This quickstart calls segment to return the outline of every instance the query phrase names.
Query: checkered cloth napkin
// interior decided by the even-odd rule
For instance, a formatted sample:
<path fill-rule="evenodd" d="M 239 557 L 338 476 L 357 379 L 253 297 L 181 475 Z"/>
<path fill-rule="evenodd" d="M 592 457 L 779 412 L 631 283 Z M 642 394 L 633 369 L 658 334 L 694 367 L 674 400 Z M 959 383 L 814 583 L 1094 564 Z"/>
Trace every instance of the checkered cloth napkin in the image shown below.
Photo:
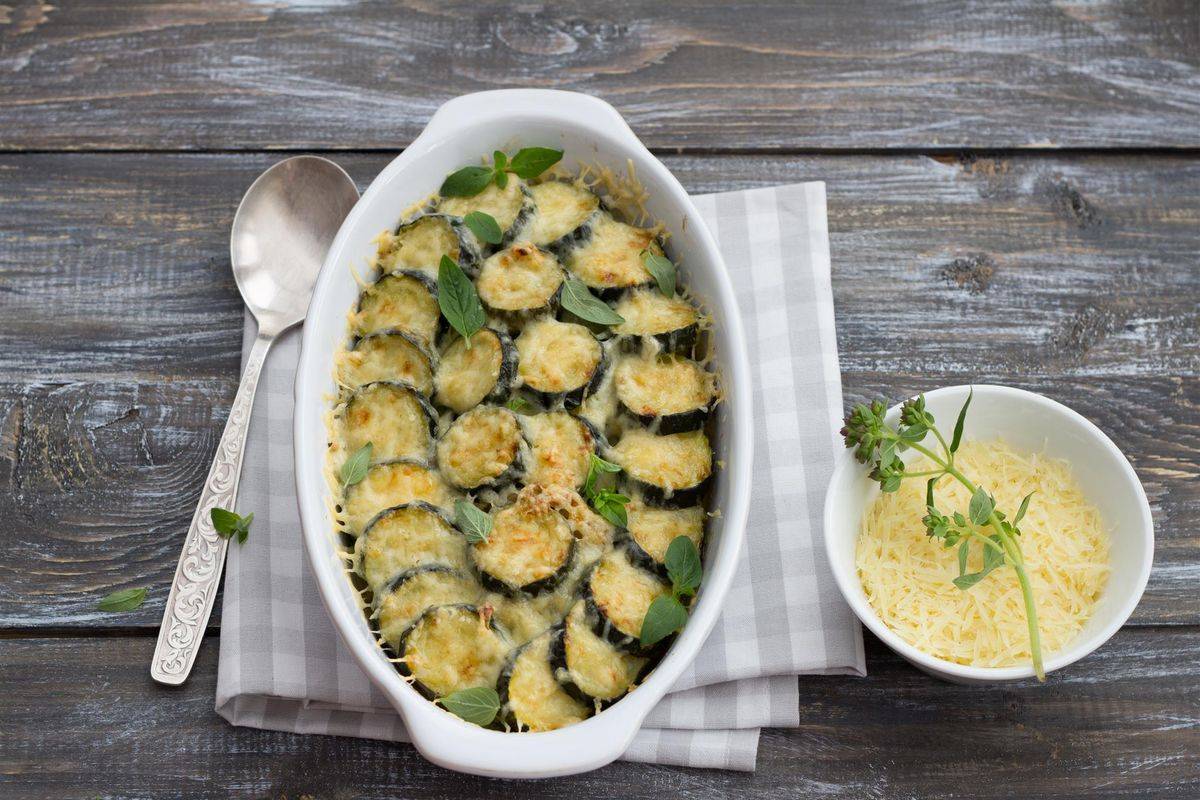
<path fill-rule="evenodd" d="M 799 725 L 797 674 L 865 674 L 861 630 L 837 591 L 826 563 L 821 528 L 823 497 L 831 473 L 842 404 L 832 300 L 824 183 L 812 183 L 696 197 L 695 204 L 718 240 L 737 293 L 747 332 L 754 377 L 755 459 L 747 537 L 740 564 L 720 618 L 695 661 L 647 719 L 623 759 L 684 766 L 754 770 L 760 728 Z M 293 330 L 277 343 L 267 358 L 254 406 L 237 506 L 240 513 L 255 512 L 255 521 L 249 542 L 229 550 L 224 589 L 216 711 L 233 724 L 276 730 L 408 741 L 402 720 L 354 663 L 328 619 L 303 553 L 295 492 L 292 444 L 293 387 L 300 335 Z M 253 323 L 247 318 L 245 353 L 253 339 Z"/>

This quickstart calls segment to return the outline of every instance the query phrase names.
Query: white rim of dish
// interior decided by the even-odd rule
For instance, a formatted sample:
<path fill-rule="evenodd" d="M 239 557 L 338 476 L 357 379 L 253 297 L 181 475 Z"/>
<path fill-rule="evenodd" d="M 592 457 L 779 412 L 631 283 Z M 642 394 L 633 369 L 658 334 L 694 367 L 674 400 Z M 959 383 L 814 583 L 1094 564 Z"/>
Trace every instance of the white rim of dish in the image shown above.
<path fill-rule="evenodd" d="M 1082 426 L 1116 458 L 1126 479 L 1133 485 L 1139 504 L 1142 536 L 1146 539 L 1148 557 L 1143 560 L 1135 589 L 1106 626 L 1099 629 L 1086 640 L 1075 640 L 1066 649 L 1044 661 L 1045 674 L 1067 666 L 1094 652 L 1124 625 L 1140 601 L 1148 582 L 1153 560 L 1154 541 L 1152 516 L 1144 488 L 1125 455 L 1106 434 L 1088 419 L 1064 404 L 1034 392 L 996 384 L 964 384 L 940 388 L 922 393 L 929 399 L 948 394 L 965 394 L 972 389 L 1017 397 L 1049 411 L 1067 416 Z M 845 574 L 841 570 L 831 569 L 840 592 L 861 622 L 889 647 L 907 659 L 936 671 L 967 680 L 1011 681 L 1036 677 L 1032 665 L 1001 667 L 979 667 L 957 663 L 924 652 L 904 640 L 884 623 L 872 607 L 857 596 L 862 587 L 849 584 L 857 579 L 857 573 Z M 834 519 L 833 498 L 834 489 L 850 469 L 866 469 L 855 460 L 852 449 L 847 448 L 839 453 L 826 495 L 823 519 L 825 532 L 832 531 Z M 827 556 L 831 564 L 834 560 L 832 538 L 827 534 L 825 541 Z M 890 419 L 899 413 L 902 402 L 890 406 L 886 416 Z"/>

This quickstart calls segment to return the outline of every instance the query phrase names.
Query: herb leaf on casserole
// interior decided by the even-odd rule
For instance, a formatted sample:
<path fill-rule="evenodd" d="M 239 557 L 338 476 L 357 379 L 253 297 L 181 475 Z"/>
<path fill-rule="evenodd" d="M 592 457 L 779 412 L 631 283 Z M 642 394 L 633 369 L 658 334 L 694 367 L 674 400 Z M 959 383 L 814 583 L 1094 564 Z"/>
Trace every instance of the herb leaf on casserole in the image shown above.
<path fill-rule="evenodd" d="M 373 442 L 367 442 L 343 462 L 340 472 L 340 478 L 344 487 L 350 487 L 362 481 L 366 476 L 372 459 L 373 449 Z"/>
<path fill-rule="evenodd" d="M 492 518 L 469 501 L 457 500 L 455 504 L 455 521 L 458 528 L 462 531 L 468 542 L 475 543 L 482 543 L 487 541 L 493 526 Z"/>
<path fill-rule="evenodd" d="M 463 219 L 464 223 L 478 239 L 489 244 L 495 245 L 500 243 L 503 238 L 503 232 L 494 217 L 482 211 L 475 210 L 465 215 Z"/>
<path fill-rule="evenodd" d="M 641 254 L 643 264 L 647 270 L 654 278 L 662 294 L 668 298 L 674 297 L 676 289 L 676 267 L 669 259 L 644 249 Z"/>
<path fill-rule="evenodd" d="M 493 166 L 466 166 L 448 175 L 438 192 L 445 197 L 472 197 L 479 194 L 493 182 L 501 189 L 506 188 L 509 172 L 523 179 L 529 180 L 539 176 L 562 159 L 564 151 L 545 147 L 529 147 L 521 149 L 510 158 L 503 152 L 498 150 L 493 153 Z"/>
<path fill-rule="evenodd" d="M 485 314 L 477 292 L 473 284 L 458 264 L 447 256 L 443 255 L 439 266 L 438 285 L 438 303 L 443 315 L 452 328 L 462 335 L 469 350 L 471 337 L 482 328 L 486 320 Z"/>
<path fill-rule="evenodd" d="M 619 315 L 608 305 L 593 295 L 584 283 L 574 278 L 567 278 L 563 284 L 561 298 L 561 305 L 573 314 L 586 321 L 608 326 L 619 325 L 625 322 L 624 318 Z"/>
<path fill-rule="evenodd" d="M 448 695 L 438 698 L 437 702 L 452 713 L 468 722 L 481 726 L 487 726 L 493 722 L 500 708 L 499 696 L 492 687 L 480 686 L 456 691 Z"/>

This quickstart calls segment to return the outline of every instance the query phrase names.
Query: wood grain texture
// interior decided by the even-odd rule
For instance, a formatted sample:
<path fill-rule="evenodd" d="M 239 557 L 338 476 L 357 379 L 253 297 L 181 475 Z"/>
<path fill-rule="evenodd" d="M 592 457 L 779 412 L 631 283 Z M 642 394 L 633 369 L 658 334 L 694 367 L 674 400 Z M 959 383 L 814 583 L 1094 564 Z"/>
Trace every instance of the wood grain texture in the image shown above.
<path fill-rule="evenodd" d="M 1200 634 L 1193 628 L 1125 629 L 1092 657 L 1043 686 L 963 687 L 938 682 L 909 667 L 871 638 L 867 642 L 872 673 L 869 678 L 801 677 L 800 727 L 763 733 L 756 773 L 735 773 L 618 763 L 586 775 L 518 785 L 521 798 L 610 797 L 652 800 L 659 798 L 873 798 L 1011 798 L 1017 786 L 1036 786 L 1038 798 L 1194 798 L 1200 786 L 1200 753 L 1195 746 L 1200 720 Z M 0 695 L 0 727 L 7 735 L 0 752 L 0 790 L 7 800 L 170 797 L 203 798 L 442 798 L 507 796 L 518 784 L 454 774 L 427 763 L 409 745 L 228 727 L 212 710 L 216 665 L 216 642 L 204 645 L 192 681 L 177 691 L 153 685 L 144 672 L 153 639 L 114 637 L 81 641 L 59 638 L 0 641 L 0 684 L 21 689 Z"/>
<path fill-rule="evenodd" d="M 828 180 L 835 300 L 846 401 L 879 394 L 896 397 L 950 383 L 993 380 L 1039 391 L 1072 406 L 1106 430 L 1129 456 L 1147 488 L 1157 526 L 1157 553 L 1149 589 L 1133 619 L 1139 624 L 1200 623 L 1200 545 L 1194 529 L 1200 514 L 1200 268 L 1200 164 L 1182 157 L 1024 157 L 960 161 L 911 157 L 724 156 L 667 158 L 668 165 L 693 192 L 705 192 L 811 179 Z M 171 570 L 235 388 L 241 332 L 241 307 L 228 268 L 228 225 L 241 192 L 275 155 L 116 155 L 0 156 L 0 299 L 0 516 L 11 523 L 0 529 L 0 625 L 12 628 L 83 626 L 150 629 L 158 624 Z M 149 602 L 133 614 L 107 615 L 94 612 L 95 599 L 116 588 L 152 586 Z M 381 155 L 348 155 L 339 159 L 363 185 L 387 162 Z"/>
<path fill-rule="evenodd" d="M 132 4 L 119 0 L 49 4 L 34 0 L 12 0 L 0 10 L 0 149 L 245 149 L 276 148 L 395 149 L 411 141 L 440 102 L 466 92 L 520 86 L 563 88 L 594 93 L 614 103 L 649 144 L 662 149 L 1175 147 L 1200 147 L 1200 6 L 1189 0 L 979 4 L 967 2 L 761 3 L 739 5 L 733 25 L 728 2 L 506 3 L 412 0 L 398 5 L 340 0 L 330 2 L 229 0 Z"/>

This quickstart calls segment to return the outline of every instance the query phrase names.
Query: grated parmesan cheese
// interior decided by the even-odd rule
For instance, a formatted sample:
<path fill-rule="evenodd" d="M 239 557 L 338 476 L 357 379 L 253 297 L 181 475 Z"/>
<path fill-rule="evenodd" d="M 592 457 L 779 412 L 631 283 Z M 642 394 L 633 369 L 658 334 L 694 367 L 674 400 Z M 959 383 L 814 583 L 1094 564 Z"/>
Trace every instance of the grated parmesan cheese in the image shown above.
<path fill-rule="evenodd" d="M 956 663 L 982 667 L 1025 665 L 1031 658 L 1024 604 L 1015 572 L 1008 565 L 994 571 L 966 592 L 951 583 L 958 574 L 956 551 L 927 536 L 921 520 L 925 515 L 925 480 L 905 480 L 898 492 L 881 494 L 866 512 L 857 545 L 856 566 L 867 599 L 888 627 L 919 650 Z M 1033 588 L 1044 654 L 1049 655 L 1065 647 L 1087 622 L 1106 584 L 1109 571 L 1109 541 L 1096 508 L 1088 504 L 1067 463 L 1036 454 L 1024 454 L 997 440 L 989 442 L 965 442 L 954 458 L 958 469 L 993 493 L 998 509 L 1014 515 L 1026 493 L 1035 492 L 1022 522 L 1019 541 Z M 943 476 L 935 489 L 935 504 L 941 513 L 967 512 L 971 494 L 958 482 Z M 967 572 L 981 569 L 980 546 L 972 545 Z M 934 464 L 923 456 L 906 466 L 911 473 L 934 468 Z"/>

